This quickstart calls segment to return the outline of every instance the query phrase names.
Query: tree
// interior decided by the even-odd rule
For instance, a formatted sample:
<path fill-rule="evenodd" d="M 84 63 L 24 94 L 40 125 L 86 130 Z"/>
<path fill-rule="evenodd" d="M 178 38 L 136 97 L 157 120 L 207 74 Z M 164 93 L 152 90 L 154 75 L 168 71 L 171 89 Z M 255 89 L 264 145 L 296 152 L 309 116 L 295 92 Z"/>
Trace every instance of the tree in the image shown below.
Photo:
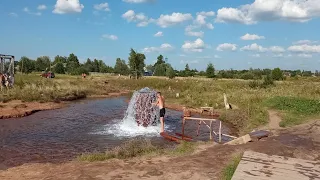
<path fill-rule="evenodd" d="M 23 72 L 21 73 L 26 73 L 26 74 L 30 73 L 35 70 L 35 61 L 28 58 L 24 56 L 22 57 L 21 58 L 19 62 L 19 67 L 22 69 L 19 69 Z"/>
<path fill-rule="evenodd" d="M 171 79 L 175 78 L 176 74 L 173 68 L 169 65 L 166 72 L 166 76 L 170 78 Z"/>
<path fill-rule="evenodd" d="M 284 79 L 283 74 L 280 68 L 274 68 L 272 71 L 271 76 L 272 74 L 272 79 L 277 80 L 283 80 Z"/>
<path fill-rule="evenodd" d="M 157 57 L 157 61 L 154 65 L 154 69 L 157 65 L 164 64 L 165 64 L 165 60 L 164 62 L 163 57 L 164 56 L 160 55 Z"/>
<path fill-rule="evenodd" d="M 188 64 L 186 64 L 184 72 L 185 71 L 184 73 L 186 77 L 187 75 L 187 77 L 191 75 L 190 69 Z"/>
<path fill-rule="evenodd" d="M 56 64 L 55 63 L 54 71 L 55 73 L 60 74 L 65 74 L 65 69 L 63 63 L 59 62 Z"/>
<path fill-rule="evenodd" d="M 66 63 L 67 62 L 67 58 L 65 57 L 63 57 L 58 55 L 56 56 L 55 57 L 53 63 L 53 65 L 60 62 L 61 63 Z"/>
<path fill-rule="evenodd" d="M 168 66 L 167 64 L 157 64 L 155 67 L 154 71 L 154 75 L 157 76 L 166 76 L 167 74 L 166 73 Z"/>
<path fill-rule="evenodd" d="M 90 72 L 94 72 L 94 68 L 92 62 L 90 58 L 88 58 L 86 62 L 84 64 L 85 68 Z"/>
<path fill-rule="evenodd" d="M 129 69 L 125 61 L 126 60 L 120 60 L 122 59 L 118 58 L 117 57 L 116 62 L 114 69 L 114 73 L 124 75 L 128 75 L 129 73 Z"/>
<path fill-rule="evenodd" d="M 145 65 L 144 61 L 145 59 L 145 55 L 140 53 L 137 53 L 131 48 L 129 59 L 129 64 L 131 72 L 131 73 L 135 75 L 136 79 L 137 79 L 141 76 Z"/>
<path fill-rule="evenodd" d="M 46 71 L 50 68 L 51 64 L 50 59 L 48 56 L 41 56 L 43 57 L 38 57 L 36 61 L 35 62 L 35 69 L 37 72 Z"/>
<path fill-rule="evenodd" d="M 215 76 L 215 71 L 214 67 L 212 63 L 209 63 L 207 66 L 206 72 L 206 76 L 209 78 L 214 78 Z"/>
<path fill-rule="evenodd" d="M 76 71 L 76 69 L 80 67 L 80 64 L 78 59 L 77 56 L 75 56 L 72 52 L 72 55 L 71 53 L 67 59 L 66 64 L 67 62 L 66 70 L 67 68 L 68 73 L 75 74 L 75 73 L 71 71 Z"/>
<path fill-rule="evenodd" d="M 146 68 L 148 72 L 152 72 L 153 74 L 155 67 L 152 65 L 147 65 Z"/>

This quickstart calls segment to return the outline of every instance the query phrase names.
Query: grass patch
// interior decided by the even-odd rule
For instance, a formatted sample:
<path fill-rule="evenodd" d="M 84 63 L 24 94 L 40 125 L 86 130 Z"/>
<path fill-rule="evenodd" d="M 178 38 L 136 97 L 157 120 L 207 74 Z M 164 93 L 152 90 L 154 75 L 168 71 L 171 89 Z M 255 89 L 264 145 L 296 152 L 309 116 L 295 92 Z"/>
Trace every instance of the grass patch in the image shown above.
<path fill-rule="evenodd" d="M 279 96 L 271 98 L 265 102 L 268 107 L 279 110 L 283 111 L 284 113 L 282 122 L 280 124 L 281 127 L 296 125 L 303 123 L 310 119 L 311 117 L 315 117 L 319 116 L 320 112 L 320 100 L 315 99 L 311 99 L 299 97 L 280 97 Z"/>
<path fill-rule="evenodd" d="M 225 180 L 231 180 L 236 170 L 238 165 L 240 162 L 243 155 L 243 153 L 237 155 L 232 158 L 231 162 L 229 162 L 227 166 L 223 169 L 222 179 Z"/>
<path fill-rule="evenodd" d="M 143 156 L 150 155 L 171 155 L 178 156 L 188 154 L 194 152 L 196 146 L 195 143 L 188 142 L 182 141 L 179 145 L 172 149 L 166 149 L 155 146 L 152 144 L 150 139 L 141 138 L 137 138 L 128 141 L 121 145 L 113 148 L 109 150 L 104 153 L 94 153 L 82 154 L 76 158 L 80 161 L 87 161 L 91 162 L 98 161 L 104 161 L 110 159 L 116 158 L 117 159 L 126 159 Z"/>

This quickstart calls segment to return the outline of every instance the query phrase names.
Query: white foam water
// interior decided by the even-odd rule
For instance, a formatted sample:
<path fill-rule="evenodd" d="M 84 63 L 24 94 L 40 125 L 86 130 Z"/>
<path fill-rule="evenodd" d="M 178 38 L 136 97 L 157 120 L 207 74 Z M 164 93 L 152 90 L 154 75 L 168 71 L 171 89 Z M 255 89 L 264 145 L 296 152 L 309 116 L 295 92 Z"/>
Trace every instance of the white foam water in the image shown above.
<path fill-rule="evenodd" d="M 93 134 L 105 134 L 112 135 L 119 138 L 124 137 L 146 136 L 160 136 L 160 132 L 159 113 L 159 108 L 155 107 L 151 107 L 151 102 L 155 102 L 156 98 L 156 92 L 148 88 L 144 88 L 139 91 L 134 92 L 132 97 L 129 103 L 127 110 L 123 119 L 121 120 L 113 120 L 113 123 L 108 124 L 103 127 L 103 130 Z M 141 122 L 136 119 L 137 115 L 143 119 L 149 116 L 148 122 L 148 126 L 144 127 Z M 169 125 L 165 125 L 165 130 L 169 129 Z M 143 93 L 143 97 L 139 96 Z M 138 98 L 140 101 L 137 103 Z"/>

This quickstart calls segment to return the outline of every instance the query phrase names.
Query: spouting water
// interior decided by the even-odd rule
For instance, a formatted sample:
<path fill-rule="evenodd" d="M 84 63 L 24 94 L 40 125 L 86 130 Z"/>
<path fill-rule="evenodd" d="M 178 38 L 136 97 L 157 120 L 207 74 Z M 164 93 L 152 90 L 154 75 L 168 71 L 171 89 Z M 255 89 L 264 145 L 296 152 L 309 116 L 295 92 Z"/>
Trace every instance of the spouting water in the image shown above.
<path fill-rule="evenodd" d="M 141 135 L 146 136 L 159 136 L 159 132 L 160 128 L 159 124 L 160 120 L 159 107 L 152 105 L 156 100 L 156 91 L 155 91 L 147 87 L 137 91 L 135 91 L 132 96 L 129 103 L 123 119 L 119 123 L 119 119 L 114 120 L 115 124 L 107 124 L 103 131 L 98 132 L 98 134 L 112 134 L 118 138 L 125 137 L 132 137 Z M 165 129 L 169 126 L 165 125 Z"/>
<path fill-rule="evenodd" d="M 142 126 L 147 127 L 151 125 L 156 126 L 158 122 L 159 118 L 159 112 L 157 107 L 151 104 L 156 101 L 156 92 L 146 87 L 138 91 L 135 91 L 129 103 L 129 105 L 127 109 L 126 114 L 123 120 L 126 121 L 132 121 L 133 119 L 137 122 L 138 126 Z"/>

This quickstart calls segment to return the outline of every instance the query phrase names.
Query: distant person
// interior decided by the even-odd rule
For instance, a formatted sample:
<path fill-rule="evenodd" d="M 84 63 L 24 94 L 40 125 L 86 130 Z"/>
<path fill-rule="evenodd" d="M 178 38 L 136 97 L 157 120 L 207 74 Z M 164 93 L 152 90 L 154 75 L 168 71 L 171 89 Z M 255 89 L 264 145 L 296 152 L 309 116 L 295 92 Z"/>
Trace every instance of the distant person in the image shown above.
<path fill-rule="evenodd" d="M 160 133 L 163 133 L 164 131 L 164 124 L 165 108 L 165 104 L 164 97 L 160 95 L 162 94 L 159 92 L 157 92 L 157 101 L 156 103 L 152 103 L 155 105 L 159 107 L 160 111 L 160 116 L 161 128 Z"/>

